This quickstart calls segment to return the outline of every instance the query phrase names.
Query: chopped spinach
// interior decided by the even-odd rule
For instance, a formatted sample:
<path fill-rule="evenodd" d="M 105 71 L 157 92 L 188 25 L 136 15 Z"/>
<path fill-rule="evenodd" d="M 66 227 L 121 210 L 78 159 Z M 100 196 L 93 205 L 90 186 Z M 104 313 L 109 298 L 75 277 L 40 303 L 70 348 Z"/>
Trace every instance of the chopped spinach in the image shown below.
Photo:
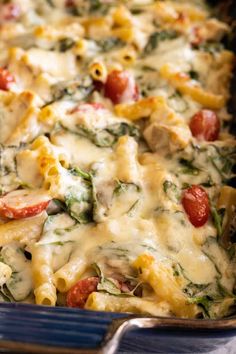
<path fill-rule="evenodd" d="M 125 45 L 125 43 L 121 40 L 119 38 L 113 37 L 110 37 L 106 38 L 96 41 L 97 45 L 100 47 L 102 52 L 109 52 L 109 51 L 114 49 L 115 48 L 119 48 Z"/>
<path fill-rule="evenodd" d="M 233 174 L 233 169 L 235 165 L 235 162 L 236 152 L 235 148 L 225 146 L 221 147 L 220 147 L 216 145 L 212 144 L 210 145 L 211 149 L 208 158 L 208 160 L 219 174 L 221 177 L 223 183 L 227 184 L 230 179 L 232 178 Z"/>
<path fill-rule="evenodd" d="M 141 284 L 140 282 L 138 283 L 136 278 L 130 277 L 132 278 L 127 277 L 127 280 L 133 280 L 131 281 L 136 283 L 132 291 L 126 292 L 122 292 L 121 288 L 118 286 L 118 282 L 113 279 L 109 277 L 105 277 L 101 269 L 97 263 L 93 263 L 92 266 L 99 278 L 99 283 L 97 287 L 97 290 L 106 292 L 112 295 L 121 296 L 135 296 L 135 292 L 137 289 Z"/>
<path fill-rule="evenodd" d="M 70 49 L 74 47 L 75 43 L 75 42 L 72 38 L 66 37 L 61 39 L 60 39 L 58 44 L 58 48 L 60 52 L 65 52 Z"/>
<path fill-rule="evenodd" d="M 194 293 L 193 295 L 189 294 L 190 295 L 189 302 L 194 303 L 201 307 L 203 311 L 204 316 L 210 318 L 215 318 L 221 316 L 225 316 L 230 314 L 232 310 L 232 306 L 234 305 L 235 301 L 235 296 L 230 292 L 220 283 L 219 278 L 217 278 L 215 284 L 210 284 L 205 288 L 199 289 L 199 292 Z"/>
<path fill-rule="evenodd" d="M 178 201 L 180 197 L 180 191 L 175 183 L 172 182 L 168 180 L 165 180 L 163 184 L 163 189 L 165 193 L 168 197 L 170 199 L 175 202 L 179 202 Z"/>
<path fill-rule="evenodd" d="M 120 122 L 122 123 L 115 123 L 107 127 L 106 130 L 111 134 L 118 138 L 119 137 L 124 135 L 128 135 L 133 137 L 137 139 L 139 139 L 140 135 L 138 127 L 132 124 L 129 124 L 125 122 Z"/>
<path fill-rule="evenodd" d="M 73 184 L 67 188 L 65 196 L 65 203 L 67 210 L 71 217 L 72 217 L 80 223 L 82 224 L 91 222 L 93 219 L 92 215 L 93 213 L 92 208 L 93 210 L 93 205 L 92 186 L 90 178 L 88 179 L 87 173 L 86 175 L 80 170 L 72 169 L 67 172 L 73 176 Z"/>
<path fill-rule="evenodd" d="M 117 141 L 120 136 L 127 135 L 132 136 L 138 140 L 139 134 L 139 129 L 135 125 L 126 123 L 125 121 L 120 123 L 116 123 L 109 125 L 105 128 L 100 130 L 95 128 L 94 129 L 90 129 L 83 125 L 76 125 L 74 131 L 70 130 L 70 131 L 86 138 L 92 142 L 99 147 L 112 147 Z M 63 128 L 67 129 L 67 127 L 62 123 Z"/>
<path fill-rule="evenodd" d="M 93 265 L 92 263 L 92 267 L 95 271 L 99 277 L 99 283 L 97 287 L 97 290 L 100 291 L 104 291 L 110 294 L 115 295 L 119 295 L 121 294 L 121 290 L 120 290 L 112 279 L 104 277 L 103 273 L 101 269 L 98 265 L 99 264 L 94 263 Z"/>
<path fill-rule="evenodd" d="M 164 30 L 157 32 L 152 33 L 149 38 L 147 43 L 144 49 L 144 54 L 149 54 L 153 51 L 158 47 L 159 42 L 167 40 L 171 40 L 177 38 L 179 35 L 177 31 L 169 29 L 170 30 Z"/>
<path fill-rule="evenodd" d="M 91 174 L 82 170 L 77 166 L 75 167 L 73 167 L 69 169 L 69 171 L 72 175 L 77 176 L 79 176 L 84 179 L 88 181 L 91 181 Z"/>
<path fill-rule="evenodd" d="M 205 290 L 209 287 L 209 283 L 205 284 L 198 284 L 191 282 L 189 282 L 185 287 L 183 290 L 188 296 L 193 297 Z"/>
<path fill-rule="evenodd" d="M 189 299 L 189 302 L 192 303 L 196 304 L 202 308 L 206 317 L 210 317 L 210 312 L 209 312 L 213 302 L 213 299 L 208 295 L 202 295 L 204 296 L 194 297 Z"/>
<path fill-rule="evenodd" d="M 194 165 L 192 160 L 189 160 L 184 158 L 180 158 L 179 161 L 179 162 L 183 167 L 180 172 L 184 173 L 185 174 L 193 175 L 195 176 L 199 174 L 200 170 L 200 169 L 195 166 Z"/>
<path fill-rule="evenodd" d="M 22 183 L 19 177 L 18 176 L 17 169 L 16 154 L 22 149 L 24 145 L 20 145 L 19 147 L 13 146 L 4 146 L 0 145 L 0 194 L 4 194 L 18 188 Z"/>
<path fill-rule="evenodd" d="M 133 183 L 126 183 L 119 180 L 117 180 L 116 183 L 117 184 L 113 192 L 113 196 L 117 196 L 131 188 L 132 189 L 138 192 L 140 192 L 140 187 L 137 185 Z"/>
<path fill-rule="evenodd" d="M 54 102 L 69 98 L 75 101 L 80 101 L 84 100 L 91 94 L 94 89 L 93 81 L 92 80 L 90 76 L 84 76 L 86 77 L 81 77 L 73 80 L 67 81 L 63 81 L 56 84 L 51 87 L 52 97 L 52 99 L 45 104 L 42 108 L 51 104 Z"/>
<path fill-rule="evenodd" d="M 217 237 L 220 238 L 222 234 L 222 226 L 225 213 L 225 208 L 222 208 L 218 210 L 214 207 L 211 208 L 211 213 L 213 221 L 217 231 Z"/>
<path fill-rule="evenodd" d="M 77 134 L 87 138 L 89 140 L 99 147 L 109 147 L 113 146 L 116 141 L 116 137 L 108 132 L 106 129 L 102 130 L 92 130 L 82 125 L 76 125 L 76 132 Z"/>
<path fill-rule="evenodd" d="M 112 3 L 113 2 L 107 2 L 100 0 L 81 0 L 78 5 L 74 4 L 70 5 L 72 6 L 67 6 L 67 11 L 73 15 L 76 16 L 84 16 L 89 14 L 90 13 L 95 13 L 99 11 L 100 14 L 105 15 L 109 9 Z"/>
<path fill-rule="evenodd" d="M 121 291 L 117 286 L 112 280 L 113 279 L 107 278 L 101 278 L 100 282 L 97 287 L 97 290 L 100 291 L 104 291 L 110 294 L 115 295 L 120 295 L 121 293 Z"/>
<path fill-rule="evenodd" d="M 62 201 L 58 199 L 53 199 L 53 201 L 58 207 L 60 211 L 65 211 L 67 210 L 66 207 L 65 203 Z M 49 215 L 51 215 L 50 213 Z"/>

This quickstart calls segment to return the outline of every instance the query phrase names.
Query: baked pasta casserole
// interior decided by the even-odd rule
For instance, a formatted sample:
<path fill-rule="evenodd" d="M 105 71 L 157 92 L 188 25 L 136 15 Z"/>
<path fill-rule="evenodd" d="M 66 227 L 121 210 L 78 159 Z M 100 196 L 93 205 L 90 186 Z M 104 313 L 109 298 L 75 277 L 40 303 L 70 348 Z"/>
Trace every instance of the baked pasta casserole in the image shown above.
<path fill-rule="evenodd" d="M 0 5 L 0 266 L 0 301 L 35 303 L 39 305 L 76 307 L 94 310 L 138 313 L 161 316 L 175 316 L 187 318 L 204 317 L 217 318 L 230 315 L 235 307 L 235 215 L 236 191 L 233 187 L 236 144 L 228 129 L 233 118 L 227 109 L 234 56 L 223 44 L 229 32 L 229 26 L 215 18 L 212 10 L 204 1 L 166 1 L 134 0 L 130 1 L 88 0 L 1 0 Z"/>

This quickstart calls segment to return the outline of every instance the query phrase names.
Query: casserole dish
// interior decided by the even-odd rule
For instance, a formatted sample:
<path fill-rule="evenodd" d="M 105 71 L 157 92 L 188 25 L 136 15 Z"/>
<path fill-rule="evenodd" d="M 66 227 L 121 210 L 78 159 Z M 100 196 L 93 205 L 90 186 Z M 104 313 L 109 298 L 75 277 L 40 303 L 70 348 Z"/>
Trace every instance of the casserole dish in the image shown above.
<path fill-rule="evenodd" d="M 234 336 L 235 324 L 235 320 L 233 316 L 223 320 L 189 320 L 174 318 L 149 318 L 142 316 L 131 316 L 127 319 L 121 314 L 117 314 L 82 311 L 75 311 L 61 308 L 53 309 L 47 309 L 39 307 L 35 308 L 30 305 L 10 304 L 2 304 L 0 310 L 1 318 L 2 348 L 15 351 L 32 352 L 68 352 L 70 347 L 72 352 L 89 352 L 96 348 L 102 352 L 113 353 L 116 349 L 121 336 L 129 329 L 136 328 L 156 328 L 149 332 L 143 331 L 142 343 L 139 344 L 139 332 L 134 332 L 125 336 L 126 344 L 125 350 L 139 351 L 152 352 L 176 352 L 176 343 L 179 341 L 181 347 L 180 352 L 199 351 L 199 349 L 204 352 L 214 349 L 216 345 L 225 343 Z M 21 326 L 16 329 L 13 324 L 17 321 L 18 324 L 25 323 L 21 331 Z M 150 343 L 150 348 L 146 347 L 146 342 Z M 50 336 L 45 335 L 47 334 L 50 327 Z M 231 102 L 231 109 L 235 104 Z M 153 340 L 154 346 L 151 345 L 153 336 Z M 23 334 L 27 332 L 27 338 Z M 137 348 L 133 348 L 136 342 Z M 186 330 L 183 335 L 182 329 Z M 157 339 L 161 342 L 158 344 Z M 130 347 L 128 343 L 132 343 Z M 104 334 L 108 331 L 107 335 Z"/>

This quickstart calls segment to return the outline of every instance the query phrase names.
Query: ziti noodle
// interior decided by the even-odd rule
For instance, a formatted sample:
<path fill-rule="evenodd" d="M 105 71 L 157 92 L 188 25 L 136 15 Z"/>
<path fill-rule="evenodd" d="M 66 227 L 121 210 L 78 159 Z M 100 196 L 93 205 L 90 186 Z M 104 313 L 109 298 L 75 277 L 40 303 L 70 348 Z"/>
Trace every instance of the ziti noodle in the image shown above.
<path fill-rule="evenodd" d="M 40 305 L 65 306 L 108 311 L 129 312 L 166 316 L 219 318 L 231 314 L 235 301 L 235 246 L 234 241 L 236 191 L 232 186 L 236 142 L 229 131 L 231 116 L 226 107 L 229 99 L 229 86 L 233 68 L 234 54 L 223 46 L 222 40 L 229 32 L 228 25 L 213 17 L 213 11 L 202 0 L 184 1 L 164 1 L 134 0 L 130 1 L 36 0 L 8 0 L 0 2 L 0 290 L 0 301 L 36 303 Z"/>

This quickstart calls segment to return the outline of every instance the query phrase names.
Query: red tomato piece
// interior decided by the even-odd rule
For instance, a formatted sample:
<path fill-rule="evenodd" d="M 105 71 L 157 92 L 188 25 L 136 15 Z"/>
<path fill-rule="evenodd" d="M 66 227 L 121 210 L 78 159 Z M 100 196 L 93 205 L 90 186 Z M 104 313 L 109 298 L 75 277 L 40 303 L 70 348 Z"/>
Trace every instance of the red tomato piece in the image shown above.
<path fill-rule="evenodd" d="M 12 83 L 14 82 L 14 78 L 7 69 L 1 68 L 0 69 L 0 90 L 5 90 L 5 91 L 9 90 L 11 83 Z"/>
<path fill-rule="evenodd" d="M 192 185 L 192 186 L 183 192 L 182 202 L 184 209 L 187 214 L 190 221 L 195 227 L 200 227 L 204 225 L 207 221 L 209 216 L 210 210 L 209 199 L 207 194 L 205 190 L 200 186 L 196 185 Z"/>
<path fill-rule="evenodd" d="M 217 139 L 219 135 L 220 129 L 220 121 L 218 117 L 214 111 L 208 110 L 202 110 L 198 112 L 191 118 L 190 125 L 189 125 L 193 136 L 197 138 L 198 140 L 213 141 Z"/>
<path fill-rule="evenodd" d="M 89 295 L 93 292 L 97 290 L 97 286 L 99 282 L 99 278 L 97 277 L 91 277 L 84 279 L 80 280 L 68 291 L 66 300 L 68 308 L 69 307 L 75 307 L 84 308 L 86 302 Z"/>
<path fill-rule="evenodd" d="M 92 108 L 93 109 L 96 111 L 98 110 L 105 109 L 105 108 L 103 104 L 98 102 L 93 102 L 95 103 L 83 103 L 77 106 L 70 111 L 71 115 L 72 114 L 76 112 L 85 112 Z"/>
<path fill-rule="evenodd" d="M 129 72 L 125 71 L 114 70 L 108 75 L 107 80 L 104 86 L 104 96 L 110 98 L 113 103 L 115 104 L 138 100 L 139 95 L 137 86 L 134 79 Z"/>
<path fill-rule="evenodd" d="M 47 208 L 50 201 L 50 196 L 43 191 L 23 190 L 19 190 L 13 191 L 7 194 L 0 198 L 0 216 L 12 219 L 18 219 L 30 217 L 34 216 L 40 213 Z"/>
<path fill-rule="evenodd" d="M 21 13 L 21 9 L 19 5 L 17 4 L 12 3 L 8 3 L 0 6 L 0 22 L 3 21 L 10 21 L 15 20 L 19 17 Z"/>

